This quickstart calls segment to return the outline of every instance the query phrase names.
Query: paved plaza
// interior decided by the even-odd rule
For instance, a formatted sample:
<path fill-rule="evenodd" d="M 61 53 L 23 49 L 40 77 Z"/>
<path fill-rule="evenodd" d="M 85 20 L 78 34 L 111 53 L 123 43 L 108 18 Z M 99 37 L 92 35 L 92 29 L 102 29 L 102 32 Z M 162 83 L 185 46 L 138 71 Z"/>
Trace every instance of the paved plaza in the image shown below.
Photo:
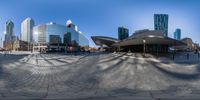
<path fill-rule="evenodd" d="M 200 96 L 200 65 L 199 60 L 195 58 L 196 56 L 191 56 L 191 60 L 177 60 L 185 57 L 178 56 L 174 61 L 169 58 L 160 57 L 158 58 L 151 56 L 144 58 L 141 54 L 125 53 L 96 53 L 72 55 L 68 54 L 46 54 L 18 52 L 13 52 L 10 54 L 5 55 L 1 53 L 0 56 L 0 99 L 52 99 L 97 100 L 130 100 L 134 99 L 151 100 L 157 100 L 180 99 L 199 100 Z"/>

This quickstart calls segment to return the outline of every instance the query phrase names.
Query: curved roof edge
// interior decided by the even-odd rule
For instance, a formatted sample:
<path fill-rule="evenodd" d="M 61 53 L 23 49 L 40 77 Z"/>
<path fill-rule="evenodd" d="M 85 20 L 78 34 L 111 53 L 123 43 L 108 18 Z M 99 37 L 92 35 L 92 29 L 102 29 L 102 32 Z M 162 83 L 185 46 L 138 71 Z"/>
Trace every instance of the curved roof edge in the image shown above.
<path fill-rule="evenodd" d="M 91 36 L 92 39 L 96 45 L 105 45 L 110 46 L 115 43 L 119 42 L 119 40 L 115 38 L 104 36 Z"/>
<path fill-rule="evenodd" d="M 118 42 L 119 40 L 115 38 L 106 36 L 91 36 L 91 38 L 97 38 L 106 39 L 110 39 L 110 40 Z"/>
<path fill-rule="evenodd" d="M 132 37 L 125 40 L 120 41 L 120 43 L 118 43 L 112 44 L 116 46 L 117 45 L 125 46 L 132 45 L 143 45 L 143 43 L 144 45 L 143 40 L 146 40 L 146 43 L 145 44 L 161 44 L 174 46 L 181 45 L 187 45 L 181 41 L 173 39 L 173 38 L 161 36 L 153 35 L 145 35 L 147 36 L 137 37 Z"/>

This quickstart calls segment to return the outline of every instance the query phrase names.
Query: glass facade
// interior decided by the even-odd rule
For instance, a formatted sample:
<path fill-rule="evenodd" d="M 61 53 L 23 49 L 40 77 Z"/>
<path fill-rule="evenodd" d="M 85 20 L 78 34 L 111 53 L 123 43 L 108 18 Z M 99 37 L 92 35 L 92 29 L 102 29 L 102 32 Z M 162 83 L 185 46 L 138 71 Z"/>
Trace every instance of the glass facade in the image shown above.
<path fill-rule="evenodd" d="M 79 34 L 79 45 L 84 46 L 88 46 L 89 42 L 87 39 L 83 34 Z"/>
<path fill-rule="evenodd" d="M 154 14 L 154 29 L 156 30 L 160 30 L 164 31 L 164 36 L 167 37 L 168 37 L 168 15 L 166 14 Z"/>
<path fill-rule="evenodd" d="M 174 33 L 174 39 L 179 40 L 181 40 L 181 29 L 176 29 L 176 31 Z"/>
<path fill-rule="evenodd" d="M 89 40 L 84 36 L 77 31 L 76 31 L 73 29 L 63 25 L 59 25 L 54 23 L 50 24 L 47 24 L 43 25 L 35 26 L 33 30 L 34 38 L 34 42 L 38 44 L 46 44 L 55 43 L 59 43 L 67 45 L 77 44 L 79 46 L 89 46 Z"/>
<path fill-rule="evenodd" d="M 49 43 L 52 44 L 56 43 L 57 44 L 61 43 L 61 39 L 59 35 L 49 35 Z"/>
<path fill-rule="evenodd" d="M 41 25 L 39 26 L 35 26 L 33 29 L 33 39 L 34 43 L 41 44 L 46 44 L 47 43 L 46 39 L 47 41 L 46 36 L 47 38 L 46 33 L 47 26 L 45 25 Z"/>
<path fill-rule="evenodd" d="M 128 29 L 123 27 L 119 27 L 118 30 L 118 39 L 121 40 L 125 39 L 129 37 L 129 30 Z"/>
<path fill-rule="evenodd" d="M 5 39 L 3 39 L 7 42 L 12 42 L 13 41 L 12 36 L 14 36 L 14 23 L 10 20 L 6 22 L 5 31 Z"/>
<path fill-rule="evenodd" d="M 6 22 L 5 29 L 5 36 L 3 44 L 3 46 L 5 49 L 12 50 L 13 48 L 13 44 L 16 39 L 16 36 L 14 34 L 14 23 L 10 20 Z"/>
<path fill-rule="evenodd" d="M 68 32 L 64 34 L 64 43 L 67 44 L 71 44 L 71 32 Z"/>

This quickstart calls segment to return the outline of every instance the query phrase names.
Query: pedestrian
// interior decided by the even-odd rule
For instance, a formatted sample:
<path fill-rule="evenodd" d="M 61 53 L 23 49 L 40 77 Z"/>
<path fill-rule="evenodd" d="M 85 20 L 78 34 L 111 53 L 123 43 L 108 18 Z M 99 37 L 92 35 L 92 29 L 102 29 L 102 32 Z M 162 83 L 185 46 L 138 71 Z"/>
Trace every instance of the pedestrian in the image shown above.
<path fill-rule="evenodd" d="M 189 53 L 187 53 L 187 60 L 189 60 Z"/>
<path fill-rule="evenodd" d="M 6 49 L 4 52 L 4 56 L 6 56 Z"/>

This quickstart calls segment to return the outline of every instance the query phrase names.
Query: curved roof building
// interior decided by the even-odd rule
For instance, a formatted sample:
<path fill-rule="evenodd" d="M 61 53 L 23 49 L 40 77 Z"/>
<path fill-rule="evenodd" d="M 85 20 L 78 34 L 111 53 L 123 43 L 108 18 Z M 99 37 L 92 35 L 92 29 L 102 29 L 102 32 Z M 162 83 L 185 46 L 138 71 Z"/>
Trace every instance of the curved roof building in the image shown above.
<path fill-rule="evenodd" d="M 163 52 L 168 52 L 168 47 L 172 46 L 187 45 L 184 42 L 177 40 L 164 36 L 163 31 L 157 30 L 139 30 L 141 31 L 137 31 L 132 35 L 128 38 L 123 40 L 118 40 L 110 37 L 98 36 L 93 36 L 91 37 L 93 41 L 94 41 L 96 45 L 107 45 L 109 47 L 114 47 L 116 48 L 121 47 L 122 50 L 125 51 L 131 50 L 141 52 L 139 51 L 143 51 L 143 49 L 144 43 L 147 50 L 145 51 L 151 51 L 155 52 L 156 51 Z"/>
<path fill-rule="evenodd" d="M 101 46 L 105 45 L 109 47 L 110 46 L 111 46 L 115 43 L 119 42 L 119 40 L 111 37 L 101 36 L 93 36 L 91 37 L 92 39 L 96 45 L 101 45 Z"/>
<path fill-rule="evenodd" d="M 168 37 L 166 37 L 163 35 L 163 31 L 151 30 L 140 30 L 142 31 L 135 32 L 133 35 L 126 39 L 121 41 L 118 43 L 112 44 L 115 45 L 125 46 L 132 45 L 140 45 L 144 44 L 145 41 L 145 44 L 149 44 L 164 45 L 172 46 L 179 45 L 184 45 L 186 44 L 182 42 Z"/>

